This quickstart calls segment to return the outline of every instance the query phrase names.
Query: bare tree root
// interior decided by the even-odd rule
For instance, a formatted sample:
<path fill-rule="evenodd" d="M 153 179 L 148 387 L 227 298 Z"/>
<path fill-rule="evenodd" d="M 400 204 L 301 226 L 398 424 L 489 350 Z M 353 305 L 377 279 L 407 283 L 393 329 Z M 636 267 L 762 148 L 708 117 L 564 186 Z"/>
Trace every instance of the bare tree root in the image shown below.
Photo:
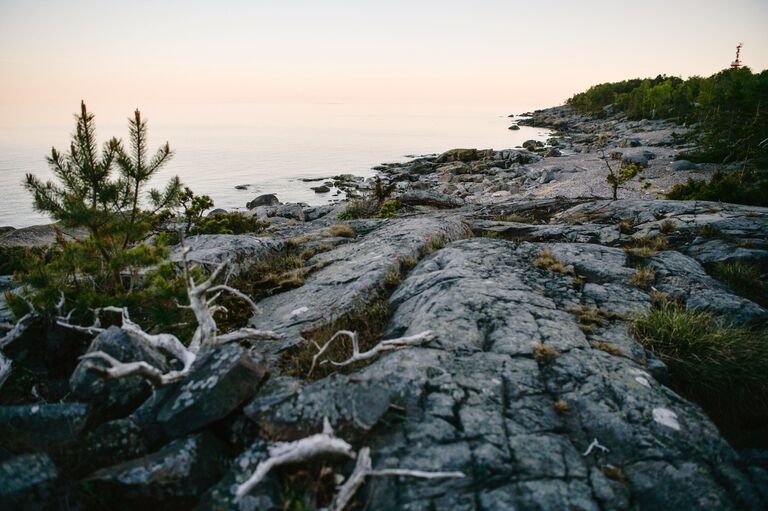
<path fill-rule="evenodd" d="M 329 421 L 325 418 L 322 432 L 297 441 L 277 444 L 269 449 L 269 459 L 259 463 L 251 477 L 237 488 L 236 495 L 237 502 L 246 495 L 269 473 L 272 468 L 282 465 L 311 460 L 319 456 L 325 456 L 332 455 L 350 457 L 354 457 L 351 445 L 335 436 Z"/>
<path fill-rule="evenodd" d="M 277 444 L 270 448 L 268 459 L 259 463 L 250 478 L 239 486 L 236 491 L 236 501 L 239 501 L 261 482 L 272 469 L 278 466 L 308 461 L 323 456 L 334 456 L 355 457 L 351 445 L 335 436 L 328 419 L 324 418 L 323 432 L 293 442 Z M 340 487 L 332 505 L 333 511 L 343 511 L 349 504 L 360 487 L 364 484 L 367 477 L 386 476 L 403 476 L 429 479 L 446 478 L 462 478 L 467 476 L 461 472 L 432 472 L 404 469 L 394 469 L 372 470 L 370 448 L 364 446 L 358 454 L 355 469 Z"/>
<path fill-rule="evenodd" d="M 10 374 L 12 365 L 12 361 L 4 355 L 1 350 L 18 339 L 40 318 L 39 314 L 31 303 L 27 302 L 30 308 L 30 312 L 21 317 L 15 324 L 3 324 L 3 327 L 8 329 L 4 336 L 0 338 L 0 389 Z"/>
<path fill-rule="evenodd" d="M 38 313 L 30 303 L 31 310 L 17 321 L 4 336 L 0 338 L 0 349 L 4 348 L 22 336 L 34 323 L 40 316 Z"/>
<path fill-rule="evenodd" d="M 353 354 L 349 359 L 339 362 L 331 360 L 325 360 L 319 363 L 322 365 L 328 363 L 338 367 L 347 366 L 356 362 L 370 359 L 382 352 L 389 351 L 412 346 L 422 345 L 430 342 L 436 338 L 435 334 L 430 330 L 425 331 L 415 335 L 382 341 L 371 349 L 365 352 L 360 352 L 358 340 L 356 332 L 342 330 L 335 333 L 322 347 L 313 341 L 313 344 L 317 347 L 318 351 L 313 357 L 308 376 L 311 376 L 319 358 L 329 349 L 334 340 L 343 335 L 349 337 L 352 342 Z"/>
<path fill-rule="evenodd" d="M 333 507 L 333 511 L 343 511 L 347 507 L 358 490 L 364 484 L 367 477 L 391 476 L 399 476 L 429 479 L 454 478 L 463 478 L 467 475 L 459 471 L 451 472 L 433 472 L 405 469 L 392 469 L 372 470 L 372 464 L 370 454 L 370 448 L 364 447 L 359 451 L 355 468 L 352 473 L 343 484 L 338 488 L 338 492 L 334 500 Z"/>
<path fill-rule="evenodd" d="M 1 388 L 10 374 L 12 366 L 12 361 L 6 357 L 1 351 L 0 353 L 0 388 Z"/>

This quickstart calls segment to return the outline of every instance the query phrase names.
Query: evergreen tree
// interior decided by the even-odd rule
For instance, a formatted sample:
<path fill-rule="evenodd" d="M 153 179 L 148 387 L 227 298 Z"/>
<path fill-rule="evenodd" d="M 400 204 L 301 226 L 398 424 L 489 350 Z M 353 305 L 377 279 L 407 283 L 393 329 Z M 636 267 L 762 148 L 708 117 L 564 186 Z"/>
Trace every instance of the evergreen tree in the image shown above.
<path fill-rule="evenodd" d="M 149 234 L 153 225 L 157 224 L 159 211 L 175 204 L 181 191 L 181 184 L 177 176 L 172 178 L 163 191 L 151 190 L 148 197 L 152 210 L 141 210 L 141 193 L 149 181 L 170 159 L 173 153 L 167 143 L 158 149 L 151 159 L 147 154 L 147 127 L 138 110 L 130 121 L 130 151 L 126 150 L 118 139 L 112 137 L 99 152 L 97 143 L 94 116 L 82 101 L 69 151 L 66 155 L 53 148 L 47 160 L 57 182 L 50 181 L 44 182 L 32 174 L 26 174 L 25 186 L 33 195 L 35 209 L 50 215 L 66 227 L 83 227 L 88 231 L 89 237 L 77 243 L 60 243 L 61 255 L 57 262 L 66 268 L 57 268 L 55 277 L 78 287 L 82 284 L 82 274 L 86 274 L 95 287 L 116 292 L 124 288 L 133 289 L 134 279 L 124 279 L 125 273 L 135 274 L 135 269 L 159 262 L 163 249 L 138 243 Z M 119 171 L 113 178 L 113 167 Z"/>

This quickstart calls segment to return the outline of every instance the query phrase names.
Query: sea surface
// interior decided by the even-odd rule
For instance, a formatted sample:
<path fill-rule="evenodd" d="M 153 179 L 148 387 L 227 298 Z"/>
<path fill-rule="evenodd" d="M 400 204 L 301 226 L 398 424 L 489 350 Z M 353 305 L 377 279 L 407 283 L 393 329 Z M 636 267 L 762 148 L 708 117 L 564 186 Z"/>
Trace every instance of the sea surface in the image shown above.
<path fill-rule="evenodd" d="M 152 184 L 159 187 L 175 173 L 197 193 L 211 195 L 216 206 L 230 210 L 242 209 L 249 200 L 262 193 L 275 193 L 282 202 L 302 202 L 317 205 L 339 199 L 330 194 L 316 194 L 309 188 L 319 183 L 302 182 L 301 178 L 318 178 L 347 173 L 368 177 L 374 174 L 372 167 L 384 162 L 403 161 L 415 155 L 438 153 L 455 147 L 504 149 L 521 145 L 527 139 L 545 139 L 548 135 L 547 130 L 523 127 L 517 131 L 507 129 L 513 122 L 508 116 L 531 110 L 532 106 L 439 106 L 326 104 L 280 105 L 229 104 L 219 105 L 176 105 L 144 106 L 141 113 L 149 122 L 149 143 L 153 149 L 168 140 L 175 153 L 174 158 L 158 175 Z M 0 226 L 22 227 L 50 222 L 48 218 L 32 209 L 30 194 L 20 185 L 27 171 L 46 179 L 51 176 L 45 160 L 52 146 L 67 151 L 79 103 L 70 107 L 0 108 Z M 105 105 L 88 105 L 96 117 L 97 135 L 101 143 L 113 136 L 125 139 L 128 133 L 127 119 L 134 109 Z M 250 185 L 247 190 L 236 190 L 235 185 Z"/>

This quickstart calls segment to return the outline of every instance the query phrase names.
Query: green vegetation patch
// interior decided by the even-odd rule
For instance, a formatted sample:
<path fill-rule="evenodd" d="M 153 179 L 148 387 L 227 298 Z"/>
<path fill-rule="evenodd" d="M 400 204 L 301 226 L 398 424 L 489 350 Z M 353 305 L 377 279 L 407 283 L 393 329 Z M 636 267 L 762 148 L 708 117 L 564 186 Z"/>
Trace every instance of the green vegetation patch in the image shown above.
<path fill-rule="evenodd" d="M 768 426 L 768 332 L 728 325 L 708 311 L 686 310 L 683 306 L 667 301 L 662 301 L 646 312 L 635 317 L 632 329 L 638 340 L 669 366 L 672 387 L 685 396 L 701 404 L 721 429 L 737 443 L 745 441 L 750 430 L 755 431 Z"/>
<path fill-rule="evenodd" d="M 711 273 L 715 278 L 725 283 L 734 291 L 738 294 L 748 298 L 764 306 L 768 306 L 768 283 L 766 277 L 761 270 L 756 264 L 741 261 L 718 262 L 712 266 Z"/>
<path fill-rule="evenodd" d="M 768 207 L 768 171 L 762 170 L 747 169 L 743 171 L 726 172 L 719 170 L 715 172 L 708 181 L 689 179 L 686 183 L 675 185 L 665 197 L 676 200 L 691 200 L 714 201 Z"/>

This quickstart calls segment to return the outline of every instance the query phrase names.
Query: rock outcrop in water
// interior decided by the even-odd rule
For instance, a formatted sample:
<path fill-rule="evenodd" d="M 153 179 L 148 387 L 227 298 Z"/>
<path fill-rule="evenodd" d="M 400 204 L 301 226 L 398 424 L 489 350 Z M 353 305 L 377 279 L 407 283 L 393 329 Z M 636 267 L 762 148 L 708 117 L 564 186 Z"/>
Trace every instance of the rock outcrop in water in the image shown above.
<path fill-rule="evenodd" d="M 297 440 L 319 432 L 325 418 L 356 451 L 370 446 L 374 468 L 463 472 L 464 478 L 426 480 L 407 477 L 370 477 L 357 496 L 358 505 L 380 510 L 633 509 L 764 509 L 768 504 L 768 467 L 730 446 L 701 408 L 668 388 L 668 368 L 635 340 L 629 328 L 633 314 L 648 310 L 657 292 L 675 298 L 690 308 L 710 310 L 740 325 L 765 324 L 768 314 L 763 306 L 737 294 L 707 273 L 713 263 L 738 260 L 765 265 L 768 260 L 768 209 L 727 204 L 643 199 L 646 189 L 618 202 L 591 197 L 552 197 L 547 190 L 571 177 L 561 160 L 582 155 L 581 133 L 563 146 L 564 157 L 523 150 L 483 151 L 462 149 L 385 168 L 384 175 L 398 183 L 403 210 L 397 218 L 350 220 L 355 237 L 333 237 L 329 230 L 340 208 L 309 214 L 310 207 L 284 212 L 293 221 L 272 223 L 269 236 L 200 236 L 189 240 L 191 259 L 212 265 L 235 253 L 240 265 L 322 243 L 325 247 L 305 263 L 312 269 L 300 286 L 262 299 L 250 325 L 276 331 L 282 340 L 222 346 L 197 359 L 187 379 L 156 390 L 137 380 L 102 382 L 79 366 L 73 371 L 63 403 L 0 406 L 0 508 L 56 508 L 61 501 L 87 508 L 97 501 L 116 508 L 280 509 L 292 498 L 291 485 L 310 473 L 320 498 L 337 483 L 332 472 L 349 476 L 355 461 L 330 459 L 275 471 L 243 499 L 236 500 L 236 490 L 270 454 L 276 443 Z M 301 361 L 316 333 L 350 320 L 365 321 L 367 305 L 385 303 L 384 340 L 432 330 L 437 338 L 428 344 L 391 351 L 355 368 L 311 377 Z M 144 360 L 158 368 L 169 362 L 115 326 L 92 340 L 90 350 L 104 350 L 121 360 Z M 652 288 L 630 284 L 638 257 L 624 248 L 664 232 L 668 245 L 641 258 L 656 271 Z M 540 114 L 533 122 L 575 131 L 594 122 L 556 110 Z M 4 348 L 11 358 L 29 355 L 36 341 L 23 338 Z M 647 132 L 628 126 L 614 144 Z M 544 252 L 561 265 L 554 271 L 538 261 Z M 545 170 L 553 158 L 561 170 Z"/>

